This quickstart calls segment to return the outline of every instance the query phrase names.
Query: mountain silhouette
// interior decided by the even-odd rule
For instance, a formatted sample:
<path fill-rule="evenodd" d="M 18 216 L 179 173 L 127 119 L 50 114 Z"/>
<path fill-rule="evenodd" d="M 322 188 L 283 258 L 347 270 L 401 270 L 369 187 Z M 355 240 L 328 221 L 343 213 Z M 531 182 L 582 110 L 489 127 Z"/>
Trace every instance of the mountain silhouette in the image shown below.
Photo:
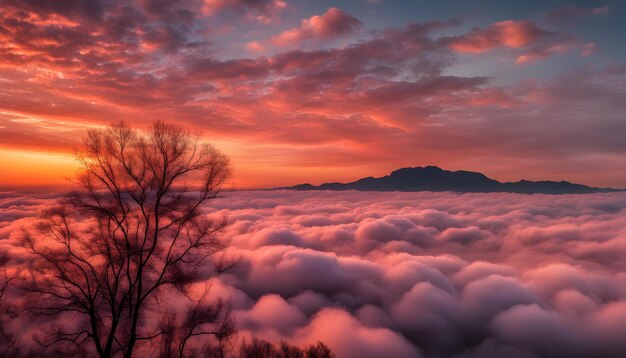
<path fill-rule="evenodd" d="M 345 183 L 327 183 L 317 186 L 309 184 L 302 184 L 281 189 L 304 190 L 349 190 L 372 191 L 402 191 L 407 192 L 424 191 L 481 192 L 495 192 L 561 194 L 575 194 L 622 191 L 622 189 L 600 188 L 562 181 L 532 181 L 522 180 L 515 182 L 500 182 L 490 178 L 481 173 L 468 171 L 448 171 L 435 166 L 418 167 L 398 169 L 383 177 L 366 177 L 353 182 Z"/>

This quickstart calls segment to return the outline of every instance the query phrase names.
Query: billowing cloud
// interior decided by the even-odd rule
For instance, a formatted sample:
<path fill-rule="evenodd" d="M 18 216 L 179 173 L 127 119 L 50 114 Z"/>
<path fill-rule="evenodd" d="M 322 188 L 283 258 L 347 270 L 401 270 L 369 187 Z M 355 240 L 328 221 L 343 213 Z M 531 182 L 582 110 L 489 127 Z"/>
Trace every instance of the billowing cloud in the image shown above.
<path fill-rule="evenodd" d="M 499 356 L 527 357 L 540 356 L 623 356 L 626 352 L 622 335 L 626 313 L 626 215 L 626 197 L 623 193 L 571 195 L 412 193 L 260 191 L 228 192 L 205 207 L 208 212 L 228 213 L 231 223 L 224 233 L 231 241 L 230 253 L 243 259 L 237 268 L 209 281 L 212 295 L 230 299 L 242 338 L 254 335 L 276 342 L 283 340 L 303 346 L 322 339 L 341 357 L 376 357 L 387 354 L 400 357 L 439 356 L 470 357 Z M 28 257 L 19 240 L 19 227 L 32 225 L 35 213 L 53 203 L 54 196 L 0 193 L 0 249 L 11 253 L 18 263 Z M 27 329 L 12 325 L 17 333 L 30 334 Z"/>
<path fill-rule="evenodd" d="M 317 340 L 322 340 L 332 347 L 338 357 L 357 357 L 372 358 L 384 356 L 390 356 L 402 358 L 417 357 L 421 356 L 418 350 L 399 334 L 386 328 L 374 327 L 367 327 L 348 313 L 342 310 L 327 308 L 315 315 L 308 326 L 302 328 L 294 338 L 296 342 L 313 342 Z"/>
<path fill-rule="evenodd" d="M 302 20 L 299 27 L 287 30 L 271 38 L 270 41 L 274 44 L 279 46 L 296 45 L 300 45 L 304 42 L 310 40 L 319 40 L 330 39 L 350 34 L 362 27 L 361 21 L 350 14 L 335 7 L 331 7 L 323 15 L 317 15 L 307 19 Z"/>

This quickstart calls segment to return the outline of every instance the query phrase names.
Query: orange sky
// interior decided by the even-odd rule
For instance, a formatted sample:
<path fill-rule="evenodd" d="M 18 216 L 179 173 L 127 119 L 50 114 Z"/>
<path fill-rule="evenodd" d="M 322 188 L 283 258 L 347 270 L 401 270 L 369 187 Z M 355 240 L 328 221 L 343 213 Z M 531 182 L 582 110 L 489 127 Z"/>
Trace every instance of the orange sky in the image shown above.
<path fill-rule="evenodd" d="M 339 1 L 334 7 L 298 1 L 269 0 L 256 2 L 223 1 L 161 3 L 158 7 L 149 1 L 73 6 L 58 2 L 3 2 L 0 23 L 0 188 L 27 188 L 63 185 L 77 168 L 68 154 L 88 129 L 124 119 L 139 128 L 146 128 L 154 120 L 164 120 L 201 133 L 231 157 L 235 167 L 234 188 L 254 188 L 353 180 L 367 176 L 380 176 L 400 167 L 431 165 L 482 172 L 499 180 L 568 180 L 592 185 L 626 187 L 626 107 L 626 67 L 617 60 L 607 32 L 623 10 L 619 6 L 534 8 L 493 11 L 480 18 L 469 15 L 465 8 L 433 5 L 431 13 L 403 11 L 401 5 Z"/>

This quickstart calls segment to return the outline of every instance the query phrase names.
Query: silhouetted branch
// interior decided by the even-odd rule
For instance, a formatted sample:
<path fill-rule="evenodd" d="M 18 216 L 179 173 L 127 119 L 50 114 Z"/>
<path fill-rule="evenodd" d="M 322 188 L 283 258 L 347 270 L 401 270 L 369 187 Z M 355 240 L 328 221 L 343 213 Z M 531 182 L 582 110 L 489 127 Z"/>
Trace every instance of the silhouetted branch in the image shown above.
<path fill-rule="evenodd" d="M 38 339 L 42 346 L 75 345 L 77 350 L 86 345 L 101 357 L 111 357 L 115 352 L 130 358 L 141 343 L 164 339 L 166 332 L 150 326 L 146 313 L 163 314 L 155 311 L 160 297 L 170 288 L 182 292 L 196 279 L 198 270 L 227 246 L 218 234 L 226 225 L 226 219 L 211 219 L 201 212 L 202 205 L 216 196 L 231 173 L 227 157 L 214 148 L 179 128 L 157 121 L 148 133 L 136 131 L 124 123 L 118 123 L 105 130 L 89 130 L 82 147 L 74 151 L 82 169 L 76 180 L 82 188 L 60 201 L 58 207 L 44 211 L 35 233 L 24 233 L 25 245 L 35 258 L 29 268 L 31 277 L 22 285 L 28 294 L 27 311 L 39 317 L 57 317 L 62 320 L 72 315 L 81 317 L 86 323 L 78 333 L 59 328 L 48 332 L 49 339 Z M 223 321 L 217 330 L 204 330 L 209 323 L 229 312 L 225 304 L 209 305 L 205 303 L 192 309 L 184 324 L 185 334 L 180 335 L 179 347 L 184 351 L 190 338 L 206 334 L 223 338 L 234 330 Z M 217 274 L 230 265 L 220 257 L 215 263 Z"/>

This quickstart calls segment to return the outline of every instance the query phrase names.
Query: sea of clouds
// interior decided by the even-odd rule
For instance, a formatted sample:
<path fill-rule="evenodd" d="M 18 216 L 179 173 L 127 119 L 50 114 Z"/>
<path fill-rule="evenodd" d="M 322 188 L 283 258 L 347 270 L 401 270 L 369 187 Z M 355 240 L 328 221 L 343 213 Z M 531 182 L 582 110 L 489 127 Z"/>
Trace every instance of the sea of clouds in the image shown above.
<path fill-rule="evenodd" d="M 242 259 L 238 267 L 210 281 L 212 294 L 230 299 L 241 336 L 254 335 L 276 342 L 283 339 L 300 346 L 322 340 L 340 357 L 626 357 L 626 193 L 562 195 L 419 193 L 257 191 L 226 192 L 206 206 L 207 213 L 228 214 L 230 223 L 223 236 L 231 241 L 229 253 Z M 20 242 L 18 228 L 30 226 L 36 213 L 53 202 L 55 196 L 0 193 L 0 248 L 18 258 L 27 256 Z"/>

